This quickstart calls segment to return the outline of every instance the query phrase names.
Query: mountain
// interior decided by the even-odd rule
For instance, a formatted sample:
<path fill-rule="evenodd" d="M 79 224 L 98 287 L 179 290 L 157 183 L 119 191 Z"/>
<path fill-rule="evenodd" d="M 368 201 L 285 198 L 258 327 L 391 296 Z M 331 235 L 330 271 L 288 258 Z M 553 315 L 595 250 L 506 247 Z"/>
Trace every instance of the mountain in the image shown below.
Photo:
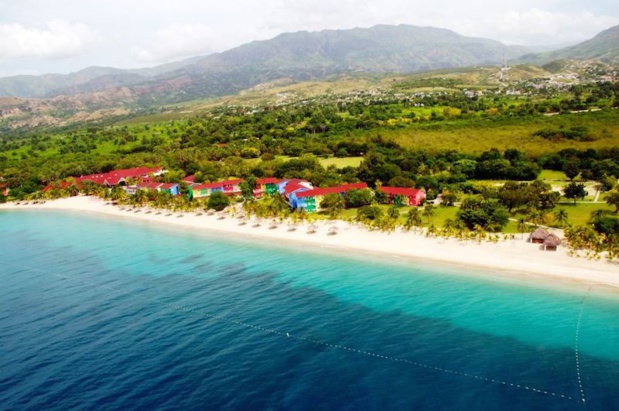
<path fill-rule="evenodd" d="M 40 76 L 25 75 L 0 78 L 0 96 L 6 96 L 28 98 L 39 98 L 54 97 L 60 95 L 69 95 L 101 91 L 113 87 L 121 87 L 141 83 L 162 74 L 179 69 L 186 65 L 192 64 L 200 58 L 193 58 L 157 66 L 152 68 L 132 69 L 127 70 L 109 67 L 90 67 L 68 75 L 54 74 L 48 74 Z"/>
<path fill-rule="evenodd" d="M 354 72 L 402 73 L 434 69 L 497 63 L 523 54 L 528 51 L 521 47 L 507 46 L 492 40 L 462 36 L 450 30 L 406 25 L 394 26 L 380 25 L 368 29 L 357 28 L 349 30 L 326 30 L 319 32 L 302 32 L 282 34 L 270 40 L 253 42 L 225 52 L 148 69 L 133 70 L 93 67 L 69 75 L 21 76 L 0 79 L 0 96 L 27 97 L 51 97 L 103 91 L 115 87 L 128 87 L 141 96 L 148 96 L 144 102 L 174 102 L 234 93 L 264 82 L 285 78 L 297 81 L 322 78 L 332 75 Z"/>
<path fill-rule="evenodd" d="M 619 63 L 619 25 L 610 28 L 601 32 L 593 38 L 582 43 L 572 46 L 563 48 L 555 51 L 536 54 L 530 54 L 522 56 L 518 61 L 532 64 L 541 65 L 547 64 L 555 60 L 599 60 L 608 63 Z"/>

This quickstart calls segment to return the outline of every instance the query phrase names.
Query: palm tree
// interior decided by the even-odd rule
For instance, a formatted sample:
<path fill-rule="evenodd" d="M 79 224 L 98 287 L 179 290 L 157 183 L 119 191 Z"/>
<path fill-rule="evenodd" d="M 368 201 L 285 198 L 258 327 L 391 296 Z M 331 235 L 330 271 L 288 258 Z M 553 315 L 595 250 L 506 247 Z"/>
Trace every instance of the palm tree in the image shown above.
<path fill-rule="evenodd" d="M 435 208 L 432 204 L 427 204 L 429 205 L 426 205 L 423 211 L 423 216 L 428 219 L 427 220 L 428 224 L 430 224 L 430 222 L 433 216 L 434 216 Z"/>
<path fill-rule="evenodd" d="M 403 226 L 408 230 L 409 230 L 414 227 L 415 229 L 420 226 L 421 226 L 422 222 L 422 219 L 418 208 L 412 208 L 408 211 L 406 220 Z"/>
<path fill-rule="evenodd" d="M 558 223 L 559 227 L 561 227 L 565 226 L 568 222 L 568 214 L 565 209 L 560 209 L 554 213 L 554 218 L 557 223 Z"/>
<path fill-rule="evenodd" d="M 524 235 L 524 234 L 527 230 L 527 224 L 525 219 L 523 218 L 519 218 L 517 222 L 517 228 L 518 230 L 521 234 L 521 239 L 523 239 Z"/>

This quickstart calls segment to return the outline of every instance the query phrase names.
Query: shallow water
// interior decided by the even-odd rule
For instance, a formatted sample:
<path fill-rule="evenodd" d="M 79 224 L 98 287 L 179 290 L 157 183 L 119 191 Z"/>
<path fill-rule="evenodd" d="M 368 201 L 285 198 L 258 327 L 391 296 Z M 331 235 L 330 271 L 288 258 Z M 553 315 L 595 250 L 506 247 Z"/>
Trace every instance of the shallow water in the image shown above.
<path fill-rule="evenodd" d="M 619 410 L 619 296 L 575 284 L 533 286 L 527 282 L 494 280 L 471 269 L 400 261 L 386 263 L 364 256 L 270 246 L 236 238 L 183 232 L 151 224 L 56 212 L 0 211 L 0 404 L 7 409 L 73 409 L 112 408 L 135 409 L 455 409 Z"/>

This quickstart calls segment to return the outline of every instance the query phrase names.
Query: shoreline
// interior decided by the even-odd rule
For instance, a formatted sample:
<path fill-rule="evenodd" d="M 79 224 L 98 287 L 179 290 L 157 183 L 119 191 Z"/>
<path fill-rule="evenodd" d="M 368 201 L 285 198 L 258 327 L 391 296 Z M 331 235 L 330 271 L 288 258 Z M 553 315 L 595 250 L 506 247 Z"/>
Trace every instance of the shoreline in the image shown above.
<path fill-rule="evenodd" d="M 255 227 L 253 220 L 241 226 L 239 219 L 227 215 L 222 219 L 217 215 L 162 211 L 159 215 L 155 210 L 148 213 L 147 208 L 125 209 L 109 204 L 98 198 L 82 196 L 77 196 L 37 204 L 19 205 L 12 203 L 0 204 L 0 210 L 59 210 L 101 215 L 154 223 L 210 234 L 221 233 L 251 241 L 265 240 L 271 244 L 290 247 L 295 245 L 316 247 L 317 251 L 326 250 L 346 255 L 356 252 L 376 258 L 381 257 L 386 260 L 423 261 L 424 265 L 443 263 L 452 268 L 463 267 L 478 268 L 499 279 L 515 279 L 534 286 L 542 278 L 549 281 L 558 281 L 560 285 L 566 282 L 578 283 L 582 285 L 598 285 L 619 293 L 619 265 L 606 261 L 592 261 L 582 258 L 569 257 L 566 247 L 560 247 L 556 252 L 542 251 L 537 244 L 528 243 L 518 234 L 512 239 L 496 243 L 484 242 L 460 241 L 456 239 L 430 238 L 418 233 L 397 231 L 387 233 L 367 230 L 340 220 L 311 222 L 317 226 L 316 233 L 307 234 L 308 223 L 298 224 L 296 230 L 289 232 L 289 222 L 285 222 L 274 228 L 269 228 L 271 219 L 263 220 L 259 227 Z M 335 225 L 338 229 L 336 234 L 329 236 L 329 229 Z"/>

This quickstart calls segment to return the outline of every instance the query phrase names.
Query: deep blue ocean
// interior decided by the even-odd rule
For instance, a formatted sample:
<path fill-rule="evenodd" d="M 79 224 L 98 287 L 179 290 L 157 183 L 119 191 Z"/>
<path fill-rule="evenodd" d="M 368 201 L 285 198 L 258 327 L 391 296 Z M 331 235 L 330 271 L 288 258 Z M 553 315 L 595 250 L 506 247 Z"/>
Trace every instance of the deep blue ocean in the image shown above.
<path fill-rule="evenodd" d="M 543 283 L 539 279 L 513 280 L 499 273 L 476 273 L 467 267 L 441 267 L 433 264 L 322 250 L 309 250 L 302 246 L 265 244 L 256 240 L 188 232 L 147 223 L 65 213 L 22 210 L 0 212 L 0 410 L 70 410 L 93 409 L 154 410 L 268 410 L 619 410 L 619 295 L 595 286 Z"/>

